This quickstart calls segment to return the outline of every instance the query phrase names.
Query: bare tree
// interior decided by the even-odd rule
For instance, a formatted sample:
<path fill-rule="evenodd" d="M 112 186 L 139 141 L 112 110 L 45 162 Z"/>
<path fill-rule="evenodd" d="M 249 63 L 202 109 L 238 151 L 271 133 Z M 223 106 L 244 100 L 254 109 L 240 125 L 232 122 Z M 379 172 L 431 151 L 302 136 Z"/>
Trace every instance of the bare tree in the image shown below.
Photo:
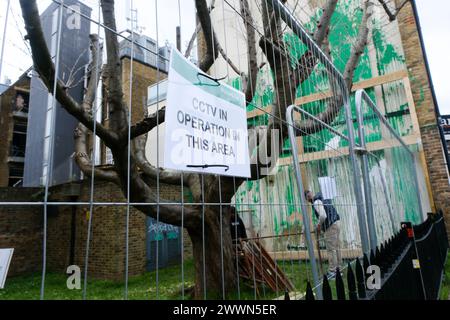
<path fill-rule="evenodd" d="M 106 63 L 103 68 L 98 36 L 91 35 L 92 60 L 89 68 L 91 76 L 83 102 L 78 104 L 66 91 L 63 82 L 57 81 L 56 98 L 64 108 L 80 122 L 75 132 L 77 163 L 83 171 L 90 176 L 92 163 L 87 151 L 88 137 L 94 126 L 92 110 L 98 78 L 92 74 L 101 74 L 106 90 L 105 98 L 109 106 L 109 128 L 100 123 L 96 123 L 96 134 L 112 152 L 114 163 L 112 169 L 95 168 L 95 177 L 116 183 L 127 195 L 127 179 L 130 174 L 130 201 L 134 203 L 169 202 L 159 198 L 151 189 L 153 181 L 158 177 L 161 182 L 180 186 L 181 173 L 153 167 L 145 157 L 146 134 L 164 121 L 164 110 L 159 110 L 131 127 L 131 143 L 128 142 L 128 106 L 123 97 L 120 60 L 113 0 L 100 0 L 105 28 Z M 209 203 L 204 206 L 187 206 L 183 208 L 176 204 L 152 206 L 136 205 L 136 209 L 153 218 L 159 217 L 162 222 L 180 226 L 184 214 L 184 225 L 192 241 L 195 266 L 195 298 L 202 298 L 205 288 L 209 298 L 220 297 L 223 290 L 227 295 L 235 291 L 237 282 L 230 228 L 230 211 L 228 206 L 222 206 L 222 203 L 230 203 L 238 187 L 245 180 L 222 176 L 193 174 L 183 175 L 184 184 L 190 188 L 195 203 Z M 240 0 L 240 11 L 245 29 L 248 59 L 248 74 L 242 74 L 245 80 L 245 94 L 248 104 L 253 99 L 258 71 L 266 63 L 274 73 L 275 96 L 272 115 L 267 126 L 257 128 L 261 134 L 250 142 L 252 159 L 252 180 L 262 179 L 268 174 L 260 169 L 268 165 L 267 160 L 270 156 L 274 162 L 280 154 L 270 155 L 270 147 L 274 144 L 280 144 L 288 133 L 284 125 L 287 107 L 295 102 L 296 90 L 312 73 L 318 62 L 310 51 L 306 51 L 296 62 L 294 66 L 282 33 L 285 28 L 271 6 L 264 0 L 260 1 L 264 33 L 257 41 L 253 19 L 248 0 Z M 35 69 L 51 93 L 55 80 L 55 69 L 45 41 L 35 0 L 19 0 L 31 48 Z M 195 0 L 199 27 L 196 33 L 203 32 L 206 49 L 198 66 L 206 73 L 219 55 L 221 47 L 215 34 L 206 0 Z M 359 29 L 359 33 L 344 71 L 348 89 L 352 86 L 354 71 L 367 44 L 372 4 L 370 0 L 363 0 L 363 17 Z M 313 35 L 314 40 L 321 46 L 327 47 L 331 18 L 336 8 L 338 0 L 327 0 L 322 9 L 322 14 Z M 318 117 L 326 123 L 332 123 L 342 108 L 342 99 L 339 93 L 328 101 L 328 106 Z M 311 134 L 321 129 L 309 121 L 302 120 L 297 123 L 299 134 Z M 257 51 L 258 44 L 267 60 L 258 66 Z M 268 158 L 262 160 L 254 150 L 263 150 Z M 132 149 L 128 173 L 128 150 Z M 223 51 L 223 56 L 228 63 L 233 64 Z M 204 221 L 204 233 L 202 227 Z"/>
<path fill-rule="evenodd" d="M 386 13 L 388 17 L 391 22 L 395 20 L 400 12 L 405 6 L 405 5 L 411 1 L 412 0 L 402 0 L 396 7 L 395 1 L 391 1 L 395 3 L 393 4 L 394 8 L 393 9 L 391 8 L 390 7 L 388 3 L 389 1 L 382 0 L 378 0 L 378 1 L 383 8 Z"/>

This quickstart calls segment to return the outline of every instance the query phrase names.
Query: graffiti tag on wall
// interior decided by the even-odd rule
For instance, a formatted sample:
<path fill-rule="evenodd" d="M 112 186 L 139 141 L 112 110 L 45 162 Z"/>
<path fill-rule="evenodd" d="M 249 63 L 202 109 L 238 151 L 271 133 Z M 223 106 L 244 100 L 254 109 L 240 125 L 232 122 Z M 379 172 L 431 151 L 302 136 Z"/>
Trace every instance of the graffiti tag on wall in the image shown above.
<path fill-rule="evenodd" d="M 160 222 L 158 224 L 155 219 L 150 219 L 149 222 L 147 229 L 147 233 L 149 234 L 151 240 L 156 241 L 163 240 L 165 234 L 168 239 L 177 239 L 179 235 L 180 231 L 180 228 L 172 225 Z"/>

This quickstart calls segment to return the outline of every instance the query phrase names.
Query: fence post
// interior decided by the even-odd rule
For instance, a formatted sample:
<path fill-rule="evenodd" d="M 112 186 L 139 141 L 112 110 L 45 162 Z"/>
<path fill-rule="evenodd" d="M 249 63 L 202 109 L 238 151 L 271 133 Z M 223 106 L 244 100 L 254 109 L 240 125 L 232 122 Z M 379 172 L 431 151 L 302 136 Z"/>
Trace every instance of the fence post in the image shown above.
<path fill-rule="evenodd" d="M 323 278 L 322 286 L 323 300 L 330 301 L 332 300 L 332 293 L 330 285 L 328 279 L 326 275 L 324 275 Z"/>
<path fill-rule="evenodd" d="M 347 281 L 349 293 L 349 300 L 358 300 L 356 285 L 355 277 L 351 266 L 350 262 L 348 262 L 347 277 Z"/>
<path fill-rule="evenodd" d="M 336 288 L 337 300 L 346 300 L 345 288 L 344 283 L 342 278 L 340 269 L 338 268 L 337 267 L 336 274 Z"/>
<path fill-rule="evenodd" d="M 407 235 L 407 239 L 411 242 L 412 246 L 411 257 L 411 261 L 410 268 L 413 268 L 413 274 L 416 282 L 420 284 L 418 286 L 419 288 L 419 298 L 422 299 L 427 300 L 427 296 L 422 274 L 419 257 L 417 249 L 417 246 L 414 233 L 414 229 L 411 222 L 402 222 L 401 227 L 405 231 Z M 417 261 L 418 265 L 415 265 Z"/>
<path fill-rule="evenodd" d="M 360 148 L 356 149 L 361 160 L 362 174 L 364 189 L 364 196 L 368 227 L 369 234 L 370 248 L 373 251 L 377 245 L 377 237 L 375 225 L 375 220 L 373 210 L 372 197 L 370 181 L 369 166 L 366 147 L 364 128 L 363 114 L 362 109 L 363 90 L 356 91 L 356 115 L 357 119 L 359 140 Z"/>
<path fill-rule="evenodd" d="M 288 132 L 290 140 L 291 146 L 291 150 L 293 157 L 293 162 L 298 190 L 300 194 L 302 215 L 303 219 L 303 223 L 308 252 L 311 266 L 314 285 L 316 288 L 316 293 L 319 300 L 323 299 L 322 298 L 322 294 L 320 286 L 320 282 L 318 274 L 318 268 L 315 256 L 314 247 L 311 235 L 310 225 L 310 221 L 307 209 L 305 196 L 304 193 L 305 191 L 303 185 L 302 179 L 302 175 L 299 162 L 298 153 L 297 143 L 293 125 L 293 113 L 295 106 L 291 105 L 287 110 Z"/>
<path fill-rule="evenodd" d="M 315 299 L 312 289 L 311 284 L 308 280 L 307 285 L 307 286 L 305 298 L 306 301 L 314 301 Z"/>
<path fill-rule="evenodd" d="M 366 289 L 365 284 L 366 286 L 366 282 L 365 271 L 364 273 L 363 268 L 361 265 L 359 258 L 356 258 L 355 270 L 356 274 L 357 284 L 358 295 L 360 299 L 365 299 L 366 297 Z"/>
<path fill-rule="evenodd" d="M 416 170 L 415 162 L 415 158 L 414 154 L 405 143 L 397 132 L 389 123 L 382 113 L 378 109 L 375 104 L 372 100 L 364 90 L 359 90 L 356 94 L 356 104 L 358 110 L 358 105 L 361 106 L 363 100 L 364 100 L 381 121 L 395 138 L 402 146 L 407 152 L 410 155 L 412 163 L 415 166 L 412 170 L 413 182 L 414 182 L 417 200 L 418 209 L 420 214 L 420 222 L 424 222 L 424 218 L 422 210 L 422 203 L 420 195 L 419 182 Z M 388 195 L 386 190 L 384 190 L 386 198 Z M 393 220 L 391 211 L 389 211 L 391 216 L 391 220 Z M 384 179 L 383 175 L 381 179 Z M 384 189 L 386 188 L 383 186 Z M 395 225 L 394 228 L 395 231 Z"/>
<path fill-rule="evenodd" d="M 367 226 L 365 216 L 360 177 L 356 159 L 355 150 L 356 143 L 354 137 L 353 125 L 349 94 L 349 90 L 346 85 L 344 78 L 338 69 L 334 65 L 327 56 L 315 42 L 297 19 L 289 10 L 289 9 L 278 0 L 266 0 L 267 4 L 273 8 L 275 13 L 279 15 L 282 20 L 289 26 L 295 35 L 310 48 L 311 53 L 327 68 L 331 81 L 335 81 L 339 87 L 342 95 L 349 141 L 349 153 L 354 183 L 353 184 L 355 194 L 361 242 L 363 252 L 370 252 L 370 247 L 367 232 Z"/>

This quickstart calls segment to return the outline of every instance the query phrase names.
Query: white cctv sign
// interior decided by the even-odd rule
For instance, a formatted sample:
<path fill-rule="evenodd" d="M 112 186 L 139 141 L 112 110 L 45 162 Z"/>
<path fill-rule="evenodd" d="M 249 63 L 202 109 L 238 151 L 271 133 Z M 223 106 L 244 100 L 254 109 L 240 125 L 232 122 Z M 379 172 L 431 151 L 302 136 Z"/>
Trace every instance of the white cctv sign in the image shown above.
<path fill-rule="evenodd" d="M 165 120 L 166 125 L 165 136 L 164 168 L 186 171 L 242 177 L 250 177 L 250 165 L 248 147 L 248 136 L 245 97 L 243 93 L 225 84 L 220 83 L 204 73 L 173 48 L 171 54 L 168 82 L 166 111 Z"/>
<path fill-rule="evenodd" d="M 5 284 L 6 279 L 9 267 L 12 257 L 14 249 L 0 249 L 0 289 L 3 289 Z"/>

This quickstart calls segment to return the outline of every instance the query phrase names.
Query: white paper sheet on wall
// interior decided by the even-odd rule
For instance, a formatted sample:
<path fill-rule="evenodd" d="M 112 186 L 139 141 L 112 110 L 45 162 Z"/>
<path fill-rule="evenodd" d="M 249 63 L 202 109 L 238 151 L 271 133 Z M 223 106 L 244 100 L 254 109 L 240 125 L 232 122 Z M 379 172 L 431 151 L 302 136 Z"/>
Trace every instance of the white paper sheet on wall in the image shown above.
<path fill-rule="evenodd" d="M 338 196 L 335 178 L 333 177 L 319 177 L 319 182 L 321 191 L 324 199 L 333 199 Z"/>

